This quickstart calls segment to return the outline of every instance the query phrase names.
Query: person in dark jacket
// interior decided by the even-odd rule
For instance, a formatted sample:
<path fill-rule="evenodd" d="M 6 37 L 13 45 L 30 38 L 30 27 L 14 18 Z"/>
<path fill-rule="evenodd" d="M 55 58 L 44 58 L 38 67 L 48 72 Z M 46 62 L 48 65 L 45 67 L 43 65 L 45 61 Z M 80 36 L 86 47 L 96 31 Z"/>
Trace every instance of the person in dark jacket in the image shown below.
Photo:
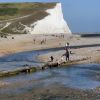
<path fill-rule="evenodd" d="M 66 50 L 66 54 L 65 52 L 66 60 L 67 61 L 69 61 L 69 52 L 67 48 Z"/>
<path fill-rule="evenodd" d="M 51 58 L 51 62 L 53 62 L 54 59 L 52 55 L 50 58 Z"/>

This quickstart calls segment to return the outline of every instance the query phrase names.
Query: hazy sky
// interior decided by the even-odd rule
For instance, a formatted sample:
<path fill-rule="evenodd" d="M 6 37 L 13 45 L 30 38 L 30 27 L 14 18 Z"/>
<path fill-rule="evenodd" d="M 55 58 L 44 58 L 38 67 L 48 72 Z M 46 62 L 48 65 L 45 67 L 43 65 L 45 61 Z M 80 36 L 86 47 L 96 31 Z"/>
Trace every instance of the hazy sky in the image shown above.
<path fill-rule="evenodd" d="M 37 1 L 42 2 L 52 2 L 57 1 L 62 2 L 63 7 L 64 17 L 68 24 L 72 32 L 100 32 L 100 0 L 0 0 L 0 2 L 16 2 L 14 1 L 19 2 L 39 2 Z"/>

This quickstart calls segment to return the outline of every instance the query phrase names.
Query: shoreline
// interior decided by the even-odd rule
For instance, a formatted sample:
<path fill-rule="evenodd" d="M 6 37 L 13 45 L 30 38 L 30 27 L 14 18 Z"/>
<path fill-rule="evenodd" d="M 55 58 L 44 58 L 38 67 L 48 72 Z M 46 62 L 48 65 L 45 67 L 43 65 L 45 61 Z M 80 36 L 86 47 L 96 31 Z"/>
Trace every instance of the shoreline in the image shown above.
<path fill-rule="evenodd" d="M 7 37 L 7 39 L 3 38 L 0 38 L 0 57 L 2 57 L 10 54 L 23 52 L 27 51 L 38 50 L 46 49 L 59 48 L 57 49 L 62 48 L 61 50 L 53 53 L 50 53 L 42 55 L 38 57 L 40 61 L 46 62 L 45 58 L 49 60 L 50 55 L 54 55 L 54 53 L 56 53 L 57 57 L 55 55 L 55 59 L 59 58 L 65 51 L 63 49 L 65 45 L 66 42 L 69 42 L 71 47 L 74 47 L 69 50 L 73 53 L 71 54 L 70 55 L 70 59 L 71 61 L 76 60 L 76 61 L 81 59 L 85 59 L 89 58 L 91 61 L 84 62 L 82 63 L 87 63 L 91 62 L 96 63 L 100 63 L 100 46 L 99 42 L 100 44 L 100 39 L 95 37 L 90 38 L 86 37 L 88 38 L 81 37 L 78 35 L 65 35 L 65 33 L 63 38 L 61 35 L 62 34 L 50 35 L 51 34 L 45 35 L 35 35 L 27 34 L 25 35 L 12 35 Z M 46 43 L 41 44 L 42 39 L 43 40 L 46 39 Z M 35 38 L 35 42 L 34 44 L 34 40 Z M 14 37 L 14 39 L 11 38 Z"/>
<path fill-rule="evenodd" d="M 40 34 L 37 35 L 33 34 L 35 35 L 29 34 L 22 34 L 20 35 L 13 35 L 9 36 L 6 38 L 0 38 L 0 48 L 1 46 L 0 51 L 0 57 L 11 54 L 25 51 L 37 50 L 44 49 L 48 48 L 61 47 L 61 46 L 57 41 L 59 41 L 64 43 L 65 42 L 65 38 L 64 41 L 63 40 L 63 39 L 59 33 L 59 35 L 55 35 L 51 34 L 50 36 L 50 34 L 46 35 L 40 35 L 42 34 L 38 35 Z M 41 44 L 41 40 L 42 42 L 45 38 L 46 39 L 46 43 Z M 54 42 L 56 43 L 52 44 L 51 44 L 51 41 Z M 56 42 L 55 42 L 55 38 L 57 40 Z M 68 38 L 70 37 L 68 34 Z M 35 42 L 34 44 L 34 40 L 35 38 Z M 13 37 L 14 39 L 11 38 Z"/>
<path fill-rule="evenodd" d="M 65 50 L 61 50 L 53 52 L 50 52 L 46 54 L 39 55 L 38 58 L 39 60 L 45 63 L 49 61 L 50 61 L 50 56 L 52 56 L 53 54 L 54 59 L 53 63 L 60 62 L 61 63 L 65 62 L 65 65 L 76 64 L 86 64 L 95 63 L 100 64 L 100 54 L 99 47 L 93 48 L 95 47 L 90 47 L 92 48 L 82 48 L 72 49 L 68 50 L 71 51 L 70 57 L 68 62 L 67 60 L 66 62 L 64 55 L 63 58 L 63 62 L 62 60 L 62 56 L 65 52 Z"/>
<path fill-rule="evenodd" d="M 98 38 L 82 38 L 79 36 L 68 36 L 70 37 L 65 36 L 64 38 L 60 37 L 60 35 L 56 37 L 56 35 L 46 35 L 48 36 L 42 35 L 22 35 L 20 36 L 14 36 L 14 39 L 11 39 L 12 36 L 8 37 L 8 39 L 0 39 L 0 54 L 2 54 L 2 57 L 10 54 L 27 51 L 37 50 L 53 48 L 57 48 L 64 47 L 66 42 L 70 42 L 70 46 L 74 46 L 87 45 L 87 47 L 81 48 L 71 48 L 70 50 L 71 52 L 70 57 L 70 61 L 66 63 L 65 62 L 65 66 L 68 64 L 83 64 L 96 63 L 100 64 L 100 46 L 94 46 L 91 44 L 98 44 L 100 43 L 100 39 Z M 17 93 L 9 94 L 11 93 L 5 94 L 0 93 L 0 99 L 9 100 L 30 100 L 52 100 L 50 99 L 57 100 L 55 99 L 62 100 L 67 100 L 65 99 L 72 100 L 85 100 L 83 99 L 90 100 L 95 100 L 100 98 L 100 87 L 94 88 L 96 89 L 87 90 L 83 90 L 79 89 L 71 88 L 64 86 L 59 86 L 57 83 L 56 85 L 52 84 L 51 86 L 47 87 L 42 87 L 34 89 L 33 87 L 30 91 L 30 89 L 26 92 Z M 52 51 L 48 53 L 39 55 L 37 59 L 45 63 L 49 61 L 50 60 L 50 56 L 53 55 L 54 57 L 54 62 L 60 59 L 63 53 L 65 53 L 65 50 L 60 49 L 62 50 L 52 52 Z M 3 83 L 1 80 L 0 83 L 0 88 L 3 88 L 10 87 L 9 83 Z M 47 39 L 46 44 L 39 44 L 42 42 L 40 41 L 46 38 Z M 34 40 L 33 42 L 34 37 L 36 39 L 36 43 L 34 45 Z M 15 84 L 16 89 L 19 86 Z M 91 47 L 88 46 L 91 45 Z M 41 38 L 39 37 L 41 36 Z"/>
<path fill-rule="evenodd" d="M 4 55 L 5 56 L 9 55 L 9 54 L 25 52 L 35 50 L 39 51 L 44 50 L 51 50 L 50 52 L 45 53 L 37 55 L 37 61 L 45 63 L 39 68 L 34 67 L 36 66 L 25 66 L 28 68 L 17 69 L 13 71 L 8 71 L 0 72 L 0 76 L 5 76 L 10 75 L 10 76 L 14 74 L 14 75 L 18 74 L 22 72 L 31 72 L 31 70 L 32 68 L 38 71 L 38 70 L 42 70 L 45 69 L 45 65 L 47 69 L 48 67 L 49 69 L 49 65 L 53 67 L 52 65 L 55 64 L 53 65 L 57 64 L 56 68 L 57 67 L 59 67 L 58 64 L 62 66 L 64 66 L 76 64 L 88 64 L 93 63 L 100 64 L 100 44 L 97 43 L 100 39 L 96 38 L 98 39 L 96 41 L 92 41 L 93 42 L 95 43 L 91 44 L 91 42 L 91 38 L 80 38 L 82 37 L 72 35 L 68 37 L 67 35 L 64 37 L 63 37 L 60 35 L 21 35 L 24 36 L 25 40 L 22 40 L 22 37 L 17 36 L 13 35 L 15 36 L 14 38 L 15 40 L 12 40 L 11 37 L 14 37 L 12 36 L 8 37 L 7 39 L 11 38 L 10 39 L 9 42 L 6 41 L 7 44 L 14 42 L 12 43 L 14 44 L 10 45 L 13 48 L 8 48 L 9 46 L 9 45 L 4 45 L 4 47 L 9 49 L 6 50 L 5 48 L 5 53 L 6 52 L 10 51 L 9 53 Z M 64 44 L 69 40 L 72 45 L 70 45 L 70 47 L 69 51 L 71 51 L 70 58 L 69 56 L 69 61 L 67 61 L 65 60 L 65 56 L 62 57 L 62 56 L 65 52 L 64 48 Z M 51 60 L 50 57 L 52 56 L 54 57 L 54 61 L 50 63 L 49 61 Z M 43 40 L 46 39 L 46 43 L 41 44 L 41 40 Z M 2 43 L 3 42 L 4 43 L 5 41 L 4 41 L 1 42 L 0 44 L 2 48 Z M 0 53 L 2 53 L 1 50 L 4 50 L 0 48 Z M 95 36 L 92 40 L 94 40 L 96 39 Z M 60 40 L 59 43 L 55 40 Z M 34 44 L 34 39 L 36 39 L 35 42 Z M 79 42 L 76 44 L 77 40 Z M 38 37 L 41 36 L 41 39 Z M 14 53 L 13 50 L 13 49 L 15 49 Z M 53 50 L 54 48 L 54 51 L 51 51 Z M 3 57 L 2 55 L 1 59 Z M 29 47 L 28 49 L 26 48 Z M 31 40 L 30 38 L 31 36 Z M 88 40 L 88 44 L 87 42 Z M 16 49 L 15 47 L 16 45 Z M 56 43 L 53 43 L 54 42 Z"/>
<path fill-rule="evenodd" d="M 5 42 L 5 38 L 4 40 L 1 40 L 0 44 L 1 48 L 2 46 L 4 47 L 1 49 L 0 48 L 0 53 L 2 53 L 1 51 L 4 50 L 3 48 L 8 48 L 7 49 L 7 50 L 5 49 L 6 54 L 7 53 L 9 49 L 10 52 L 9 53 L 4 55 L 5 56 L 10 54 L 17 53 L 25 52 L 35 50 L 39 51 L 44 50 L 48 50 L 49 52 L 37 55 L 37 60 L 44 63 L 39 69 L 34 66 L 25 66 L 28 68 L 17 69 L 13 71 L 8 71 L 0 72 L 0 76 L 4 76 L 9 75 L 7 76 L 14 74 L 14 75 L 18 74 L 22 72 L 30 72 L 32 68 L 38 71 L 39 70 L 45 69 L 45 66 L 49 68 L 49 63 L 51 67 L 53 63 L 54 64 L 58 63 L 57 64 L 57 65 L 59 68 L 58 64 L 62 66 L 65 66 L 75 64 L 88 64 L 93 63 L 100 64 L 100 44 L 96 43 L 100 41 L 100 39 L 98 38 L 93 37 L 91 38 L 83 38 L 79 36 L 69 35 L 70 36 L 65 35 L 63 38 L 61 34 L 57 35 L 31 35 L 27 34 L 29 35 L 21 35 L 19 38 L 19 35 L 9 36 Z M 64 44 L 69 40 L 70 42 L 70 47 L 69 51 L 71 51 L 69 59 L 69 61 L 67 61 L 65 60 L 65 56 L 62 57 L 62 56 L 65 52 L 64 48 Z M 49 58 L 52 56 L 54 57 L 54 61 L 51 64 L 50 62 L 51 59 Z M 42 44 L 41 43 L 45 38 L 46 42 Z M 25 40 L 22 40 L 22 36 L 24 38 Z M 14 37 L 14 39 L 11 39 L 11 37 Z M 41 36 L 41 39 L 38 37 Z M 2 43 L 7 44 L 5 45 L 2 45 L 4 44 Z M 13 50 L 13 49 L 15 49 L 14 53 Z M 35 38 L 35 42 L 34 44 L 34 40 Z M 57 40 L 59 40 L 59 44 L 58 42 Z M 6 41 L 8 40 L 9 38 L 9 41 Z M 7 45 L 8 42 L 9 45 Z M 11 42 L 12 44 L 12 45 L 10 44 Z M 2 55 L 1 59 L 3 57 Z M 92 42 L 93 44 L 90 43 Z M 28 49 L 26 48 L 29 47 Z M 53 50 L 54 48 L 54 52 Z M 94 40 L 96 41 L 93 41 Z M 53 43 L 54 42 L 56 43 Z M 52 51 L 49 51 L 50 50 Z"/>

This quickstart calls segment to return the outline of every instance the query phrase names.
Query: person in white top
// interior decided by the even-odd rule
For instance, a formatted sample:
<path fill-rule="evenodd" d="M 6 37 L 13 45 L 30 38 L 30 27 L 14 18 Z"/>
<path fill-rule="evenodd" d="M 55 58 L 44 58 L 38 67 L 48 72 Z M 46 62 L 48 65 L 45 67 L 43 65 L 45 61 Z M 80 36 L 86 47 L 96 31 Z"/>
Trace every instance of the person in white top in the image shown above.
<path fill-rule="evenodd" d="M 65 48 L 66 50 L 69 49 L 69 45 L 68 41 L 65 45 Z"/>

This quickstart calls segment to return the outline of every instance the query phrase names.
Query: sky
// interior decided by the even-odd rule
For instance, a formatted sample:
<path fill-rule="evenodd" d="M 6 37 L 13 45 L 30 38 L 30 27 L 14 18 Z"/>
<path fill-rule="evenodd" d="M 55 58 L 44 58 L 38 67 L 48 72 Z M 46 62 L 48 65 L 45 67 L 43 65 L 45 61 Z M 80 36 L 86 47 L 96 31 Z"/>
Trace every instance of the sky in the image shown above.
<path fill-rule="evenodd" d="M 89 33 L 100 32 L 100 0 L 0 0 L 0 2 L 61 2 L 62 4 L 64 16 L 65 20 L 66 20 L 69 27 L 73 33 L 78 33 L 76 32 L 81 33 L 79 32 L 84 33 L 82 32 Z"/>

